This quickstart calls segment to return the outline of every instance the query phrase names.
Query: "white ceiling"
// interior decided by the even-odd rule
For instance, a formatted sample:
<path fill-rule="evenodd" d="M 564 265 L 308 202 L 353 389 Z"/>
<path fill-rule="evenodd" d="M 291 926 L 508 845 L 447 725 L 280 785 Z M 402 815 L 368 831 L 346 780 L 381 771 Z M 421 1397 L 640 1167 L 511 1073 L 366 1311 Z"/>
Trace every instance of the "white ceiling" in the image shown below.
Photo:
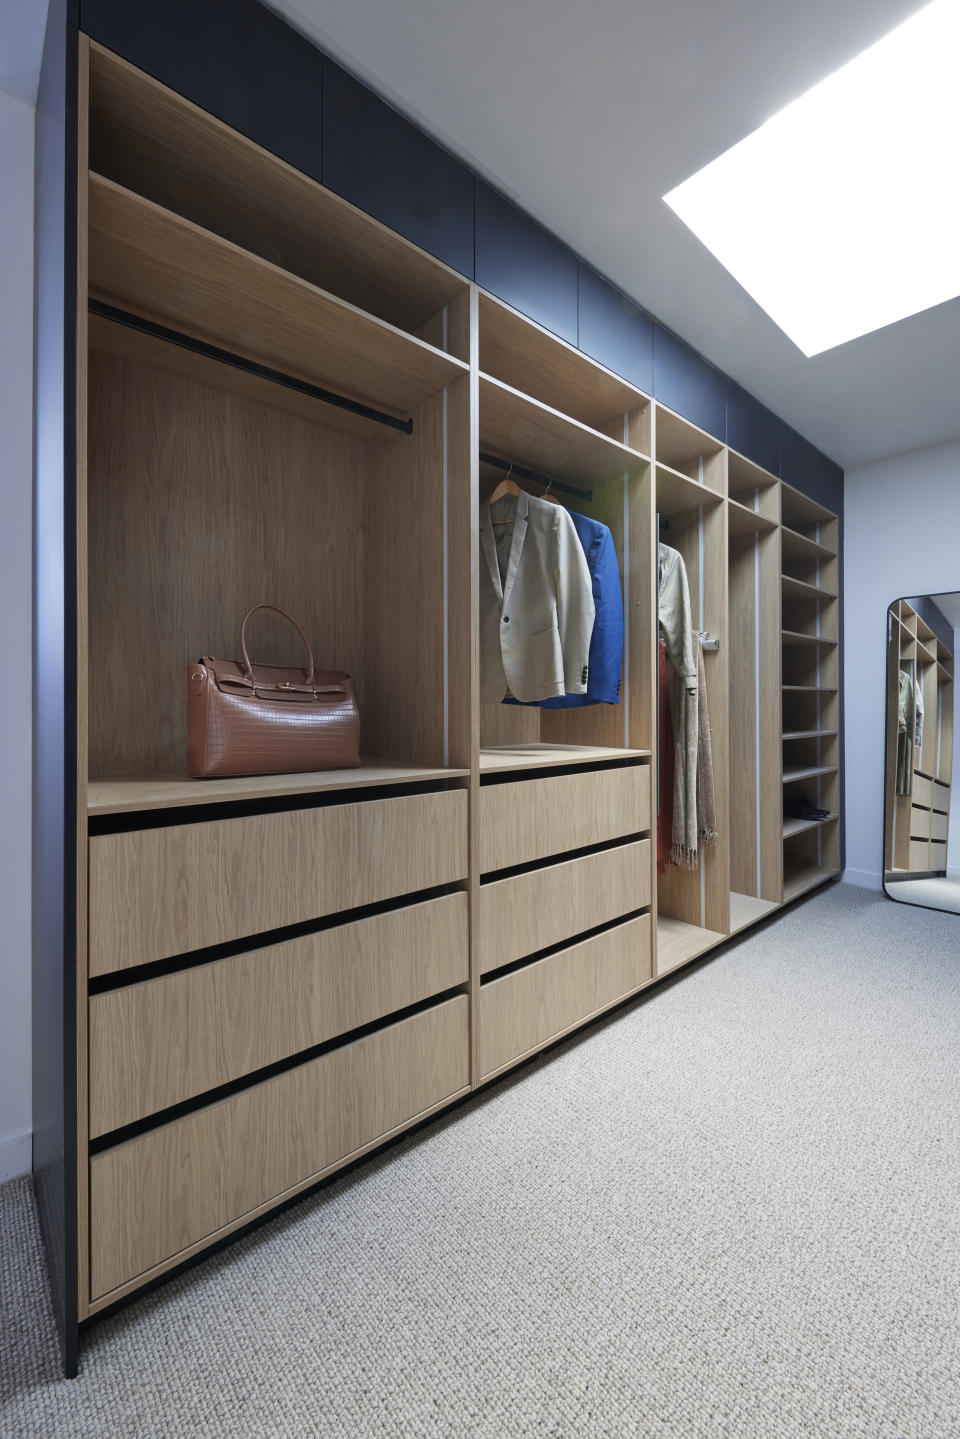
<path fill-rule="evenodd" d="M 0 89 L 31 106 L 35 105 L 48 6 L 47 0 L 0 0 Z"/>
<path fill-rule="evenodd" d="M 960 435 L 960 299 L 807 360 L 665 206 L 662 195 L 918 8 L 916 0 L 592 0 L 270 0 L 275 8 L 539 219 L 608 277 L 835 459 L 846 466 Z M 890 204 L 897 204 L 897 176 L 890 174 Z"/>
<path fill-rule="evenodd" d="M 952 592 L 947 594 L 937 594 L 930 596 L 937 607 L 954 629 L 960 628 L 960 593 Z"/>

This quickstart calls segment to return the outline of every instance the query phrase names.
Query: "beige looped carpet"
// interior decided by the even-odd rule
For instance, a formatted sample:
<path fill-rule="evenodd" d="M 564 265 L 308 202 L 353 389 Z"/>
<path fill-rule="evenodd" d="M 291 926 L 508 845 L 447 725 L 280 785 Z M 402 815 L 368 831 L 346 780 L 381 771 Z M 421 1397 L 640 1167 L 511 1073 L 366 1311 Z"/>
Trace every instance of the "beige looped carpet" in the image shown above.
<path fill-rule="evenodd" d="M 149 1439 L 467 1436 L 591 1439 L 595 1437 L 947 1439 L 960 1431 L 960 927 L 955 917 L 893 905 L 872 892 L 841 887 L 813 897 L 766 928 L 345 1178 L 87 1335 L 77 1382 L 58 1379 L 27 1181 L 0 1188 L 0 1435 Z"/>

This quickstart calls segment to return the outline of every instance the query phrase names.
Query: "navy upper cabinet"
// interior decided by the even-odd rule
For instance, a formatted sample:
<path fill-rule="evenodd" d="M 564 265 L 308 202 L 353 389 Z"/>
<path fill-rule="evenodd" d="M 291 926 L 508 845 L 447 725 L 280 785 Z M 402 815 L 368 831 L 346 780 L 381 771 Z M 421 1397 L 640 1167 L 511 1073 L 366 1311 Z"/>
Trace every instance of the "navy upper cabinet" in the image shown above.
<path fill-rule="evenodd" d="M 727 413 L 727 445 L 758 465 L 776 475 L 780 474 L 780 461 L 781 439 L 784 427 L 781 421 L 748 393 L 732 382 L 728 390 Z"/>
<path fill-rule="evenodd" d="M 843 503 L 843 470 L 790 427 L 783 424 L 781 454 L 781 478 L 788 483 L 835 512 L 842 513 Z"/>
<path fill-rule="evenodd" d="M 474 248 L 474 181 L 472 172 L 327 56 L 324 62 L 323 184 L 468 277 L 473 276 Z"/>
<path fill-rule="evenodd" d="M 164 0 L 163 4 L 133 3 L 129 0 L 81 0 L 80 25 L 91 37 L 316 180 L 321 180 L 322 56 L 315 46 L 255 0 Z"/>
<path fill-rule="evenodd" d="M 654 327 L 654 381 L 653 392 L 656 399 L 720 441 L 726 442 L 726 407 L 729 382 L 696 352 L 671 332 L 656 323 Z"/>
<path fill-rule="evenodd" d="M 579 346 L 581 350 L 649 395 L 653 393 L 653 323 L 647 315 L 589 266 L 580 261 L 579 268 Z"/>
<path fill-rule="evenodd" d="M 573 252 L 525 213 L 484 182 L 476 180 L 476 280 L 479 285 L 573 345 L 578 344 L 578 261 Z"/>

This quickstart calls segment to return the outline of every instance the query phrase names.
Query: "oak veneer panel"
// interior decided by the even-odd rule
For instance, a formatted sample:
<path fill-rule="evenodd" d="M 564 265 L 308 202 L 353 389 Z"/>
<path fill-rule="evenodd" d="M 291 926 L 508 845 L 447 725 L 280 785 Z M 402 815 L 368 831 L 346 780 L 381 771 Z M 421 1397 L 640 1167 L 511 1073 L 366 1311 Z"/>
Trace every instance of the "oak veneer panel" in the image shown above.
<path fill-rule="evenodd" d="M 263 259 L 100 176 L 91 173 L 89 187 L 89 257 L 91 294 L 96 298 L 327 388 L 404 414 L 466 372 L 463 363 Z"/>
<path fill-rule="evenodd" d="M 449 791 L 97 836 L 90 839 L 90 973 L 103 974 L 463 879 L 467 873 L 467 797 L 465 791 Z"/>
<path fill-rule="evenodd" d="M 544 1045 L 647 983 L 652 978 L 651 917 L 644 915 L 482 986 L 480 1000 L 481 1072 L 485 1078 Z"/>
<path fill-rule="evenodd" d="M 783 902 L 788 903 L 801 895 L 835 877 L 839 872 L 839 867 L 813 864 L 805 864 L 785 871 L 783 887 Z"/>
<path fill-rule="evenodd" d="M 910 835 L 912 839 L 923 840 L 929 840 L 931 836 L 931 825 L 932 811 L 913 804 L 910 819 Z"/>
<path fill-rule="evenodd" d="M 295 614 L 310 638 L 319 667 L 345 670 L 354 676 L 361 719 L 361 749 L 371 753 L 364 727 L 366 666 L 363 639 L 363 588 L 365 501 L 368 447 L 360 441 L 187 380 L 98 351 L 90 355 L 89 545 L 90 549 L 90 773 L 99 777 L 184 773 L 186 765 L 186 666 L 202 655 L 234 656 L 239 653 L 239 624 L 248 606 L 264 599 Z M 302 662 L 302 644 L 289 623 L 263 611 L 250 622 L 251 656 L 293 666 Z"/>
<path fill-rule="evenodd" d="M 467 982 L 468 976 L 468 899 L 461 892 L 94 996 L 90 1002 L 90 1133 L 95 1138 Z"/>
<path fill-rule="evenodd" d="M 647 457 L 481 372 L 479 379 L 480 403 L 480 449 L 583 489 L 626 473 L 644 475 L 650 466 Z"/>
<path fill-rule="evenodd" d="M 498 746 L 486 746 L 480 751 L 479 762 L 480 773 L 485 774 L 593 763 L 605 761 L 616 762 L 628 757 L 649 758 L 651 751 L 587 745 L 549 744 L 539 743 Z"/>
<path fill-rule="evenodd" d="M 479 919 L 480 969 L 483 974 L 650 905 L 650 840 L 644 840 L 481 886 L 479 893 Z"/>
<path fill-rule="evenodd" d="M 480 873 L 487 873 L 597 844 L 651 828 L 649 766 L 637 766 L 487 785 L 480 788 L 479 821 Z"/>
<path fill-rule="evenodd" d="M 92 1157 L 90 1164 L 91 1208 L 91 1297 L 100 1297 L 302 1183 L 466 1086 L 468 1073 L 468 999 L 465 995 L 445 1002 L 187 1116 Z"/>
<path fill-rule="evenodd" d="M 670 916 L 660 914 L 657 919 L 656 952 L 656 976 L 662 977 L 710 949 L 722 943 L 728 936 L 724 933 L 718 933 Z"/>
<path fill-rule="evenodd" d="M 113 54 L 95 45 L 91 46 L 92 168 L 130 189 L 404 329 L 414 330 L 465 287 L 463 277 L 284 161 Z"/>
<path fill-rule="evenodd" d="M 950 803 L 950 785 L 935 781 L 933 791 L 933 808 L 942 813 L 949 813 Z"/>
<path fill-rule="evenodd" d="M 911 801 L 914 806 L 921 806 L 928 809 L 932 808 L 934 804 L 934 781 L 914 771 L 912 785 Z"/>
<path fill-rule="evenodd" d="M 623 415 L 648 405 L 647 398 L 642 392 L 583 353 L 487 293 L 479 291 L 479 364 L 481 371 L 595 429 L 605 429 L 613 417 L 619 417 L 621 429 Z"/>
<path fill-rule="evenodd" d="M 946 842 L 948 838 L 948 815 L 935 812 L 932 812 L 931 819 L 931 839 L 936 842 Z"/>
<path fill-rule="evenodd" d="M 729 763 L 730 767 L 730 886 L 735 893 L 756 897 L 758 884 L 757 847 L 759 842 L 758 819 L 759 756 L 757 743 L 759 698 L 757 628 L 758 551 L 756 535 L 736 532 L 730 538 L 729 569 L 729 645 L 728 668 L 730 707 Z"/>

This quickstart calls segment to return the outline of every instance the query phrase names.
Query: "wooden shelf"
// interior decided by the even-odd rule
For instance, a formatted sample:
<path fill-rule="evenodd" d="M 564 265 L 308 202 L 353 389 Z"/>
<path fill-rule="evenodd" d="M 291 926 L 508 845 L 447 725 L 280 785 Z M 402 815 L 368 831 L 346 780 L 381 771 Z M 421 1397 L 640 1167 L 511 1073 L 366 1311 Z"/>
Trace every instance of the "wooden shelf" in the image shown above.
<path fill-rule="evenodd" d="M 479 364 L 482 372 L 573 417 L 594 429 L 605 429 L 613 418 L 649 405 L 648 397 L 605 367 L 484 291 L 479 292 Z"/>
<path fill-rule="evenodd" d="M 782 691 L 790 693 L 838 693 L 838 686 L 805 685 L 797 685 L 783 684 Z"/>
<path fill-rule="evenodd" d="M 191 102 L 92 42 L 90 48 L 91 168 L 253 253 L 268 256 L 279 266 L 406 330 L 415 331 L 467 286 L 463 276 Z"/>
<path fill-rule="evenodd" d="M 781 539 L 782 553 L 785 558 L 804 561 L 828 560 L 836 557 L 834 550 L 786 526 L 781 526 Z"/>
<path fill-rule="evenodd" d="M 784 647 L 808 646 L 832 647 L 837 645 L 838 641 L 834 639 L 828 639 L 822 636 L 810 635 L 799 632 L 783 629 L 781 633 Z"/>
<path fill-rule="evenodd" d="M 933 664 L 937 663 L 936 657 L 918 637 L 916 642 L 917 654 L 917 658 L 922 658 L 925 662 Z"/>
<path fill-rule="evenodd" d="M 790 902 L 806 892 L 837 876 L 839 872 L 838 868 L 813 865 L 804 867 L 784 876 L 783 891 L 784 903 Z"/>
<path fill-rule="evenodd" d="M 782 770 L 782 783 L 786 784 L 832 774 L 838 773 L 838 766 L 811 766 Z"/>
<path fill-rule="evenodd" d="M 647 457 L 488 375 L 480 374 L 480 399 L 479 416 L 480 448 L 556 479 L 586 487 L 628 474 L 641 475 L 647 472 L 650 462 Z"/>
<path fill-rule="evenodd" d="M 763 899 L 730 891 L 730 934 L 735 933 L 745 928 L 780 907 L 778 902 Z"/>
<path fill-rule="evenodd" d="M 730 533 L 765 533 L 773 531 L 777 528 L 775 521 L 769 519 L 752 509 L 733 499 L 728 499 L 727 503 L 728 515 L 728 528 Z"/>
<path fill-rule="evenodd" d="M 619 749 L 604 747 L 539 744 L 517 744 L 519 745 L 485 746 L 480 750 L 479 767 L 481 774 L 501 773 L 516 770 L 592 764 L 638 758 L 650 758 L 650 750 Z"/>
<path fill-rule="evenodd" d="M 839 815 L 834 813 L 822 819 L 805 819 L 789 818 L 784 820 L 783 827 L 783 836 L 785 840 L 796 836 L 825 826 L 834 823 L 839 819 Z"/>
<path fill-rule="evenodd" d="M 110 181 L 91 174 L 89 186 L 90 246 L 90 292 L 95 298 L 312 383 L 401 415 L 407 414 L 432 395 L 469 372 L 469 367 L 441 351 Z"/>
<path fill-rule="evenodd" d="M 818 600 L 833 600 L 837 598 L 837 594 L 823 589 L 817 586 L 784 574 L 781 578 L 782 593 L 784 598 Z"/>
<path fill-rule="evenodd" d="M 836 515 L 809 497 L 785 482 L 781 482 L 781 522 L 793 530 L 799 525 L 826 523 L 837 519 Z"/>
<path fill-rule="evenodd" d="M 726 939 L 726 935 L 660 914 L 657 918 L 657 954 L 656 971 L 657 977 L 662 977 Z"/>
<path fill-rule="evenodd" d="M 723 498 L 720 494 L 659 462 L 655 466 L 657 512 L 663 514 L 679 513 L 697 508 L 721 503 Z"/>
<path fill-rule="evenodd" d="M 835 737 L 839 732 L 834 729 L 813 729 L 809 730 L 803 730 L 783 732 L 782 737 L 783 741 L 790 741 L 816 739 Z"/>
<path fill-rule="evenodd" d="M 658 403 L 656 409 L 656 426 L 655 439 L 657 460 L 665 465 L 679 467 L 696 462 L 702 457 L 717 454 L 724 448 L 721 442 L 703 430 Z"/>
<path fill-rule="evenodd" d="M 88 812 L 90 816 L 242 801 L 260 800 L 373 787 L 384 787 L 468 777 L 469 770 L 439 767 L 428 767 L 364 758 L 359 768 L 306 773 L 197 780 L 181 775 L 138 776 L 91 779 L 88 786 Z"/>
<path fill-rule="evenodd" d="M 770 489 L 779 483 L 778 477 L 739 453 L 731 449 L 728 453 L 728 494 L 732 499 L 739 492 L 761 489 Z"/>

